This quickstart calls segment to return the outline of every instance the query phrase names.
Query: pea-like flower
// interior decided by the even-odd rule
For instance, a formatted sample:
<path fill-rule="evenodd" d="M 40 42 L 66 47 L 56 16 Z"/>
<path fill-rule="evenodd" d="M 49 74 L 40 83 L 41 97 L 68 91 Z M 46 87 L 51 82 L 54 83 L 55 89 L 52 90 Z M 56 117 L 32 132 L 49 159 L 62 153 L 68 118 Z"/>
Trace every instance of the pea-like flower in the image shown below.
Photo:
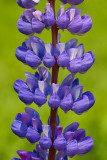
<path fill-rule="evenodd" d="M 26 9 L 30 8 L 33 8 L 38 4 L 40 0 L 17 0 L 18 5 L 23 8 L 28 8 Z"/>
<path fill-rule="evenodd" d="M 39 113 L 33 109 L 28 107 L 25 107 L 25 112 L 19 113 L 16 115 L 15 119 L 12 123 L 11 128 L 14 134 L 15 134 L 21 138 L 27 138 L 28 141 L 33 144 L 33 143 L 37 143 L 35 142 L 39 141 L 41 133 L 42 133 L 42 123 L 40 119 Z"/>
<path fill-rule="evenodd" d="M 15 54 L 18 60 L 31 67 L 34 69 L 38 67 L 42 62 L 43 60 L 44 65 L 49 68 L 53 67 L 55 63 L 54 54 L 54 49 L 52 44 L 44 44 L 44 42 L 39 38 L 35 36 L 29 36 L 29 39 L 25 39 L 25 40 L 22 44 L 22 46 L 17 47 Z"/>
<path fill-rule="evenodd" d="M 67 111 L 72 110 L 77 114 L 81 114 L 85 112 L 91 108 L 94 104 L 95 103 L 95 99 L 92 93 L 88 91 L 83 93 L 83 86 L 81 85 L 79 85 L 79 79 L 72 80 L 74 79 L 74 75 L 70 74 L 64 80 L 61 85 L 55 84 L 53 83 L 50 88 L 50 97 L 48 101 L 49 106 L 54 109 L 55 108 L 59 107 L 65 112 L 69 112 Z"/>
<path fill-rule="evenodd" d="M 84 1 L 85 0 L 60 0 L 63 4 L 67 4 L 68 3 L 72 5 L 78 5 Z"/>
<path fill-rule="evenodd" d="M 72 73 L 77 73 L 77 72 L 81 73 L 85 73 L 93 64 L 95 60 L 95 59 L 94 55 L 92 51 L 87 51 L 89 52 L 84 53 L 84 45 L 82 44 L 78 45 L 80 46 L 76 46 L 77 44 L 77 39 L 72 39 L 66 43 L 60 43 L 56 44 L 54 51 L 54 54 L 57 58 L 57 62 L 59 66 L 63 68 L 67 67 L 68 70 Z"/>
<path fill-rule="evenodd" d="M 54 148 L 59 151 L 56 156 L 56 160 L 58 160 L 62 158 L 68 159 L 66 158 L 68 157 L 73 158 L 76 154 L 80 155 L 84 155 L 89 152 L 92 148 L 94 144 L 93 141 L 93 139 L 89 136 L 85 137 L 85 130 L 83 129 L 78 129 L 79 125 L 79 123 L 77 122 L 75 122 L 71 124 L 64 129 L 63 134 L 62 131 L 63 127 L 61 126 L 56 127 L 56 131 L 54 144 Z"/>
<path fill-rule="evenodd" d="M 39 106 L 41 106 L 46 103 L 47 99 L 47 95 L 49 94 L 50 90 L 49 82 L 51 81 L 51 76 L 49 72 L 46 68 L 42 67 L 40 67 L 38 68 L 39 72 L 40 73 L 36 72 L 34 76 L 33 74 L 26 72 L 25 74 L 26 78 L 26 82 L 23 82 L 25 81 L 19 79 L 15 81 L 14 86 L 13 86 L 15 90 L 18 94 L 20 100 L 26 104 L 28 105 L 32 103 L 33 102 L 34 102 Z"/>
<path fill-rule="evenodd" d="M 39 33 L 38 34 L 42 32 L 44 28 L 48 28 L 54 25 L 55 21 L 54 14 L 52 7 L 51 8 L 50 3 L 47 3 L 46 6 L 44 15 L 41 11 L 33 9 L 28 9 L 25 11 L 23 13 L 18 21 L 17 26 L 18 30 L 22 33 L 26 35 L 31 35 L 35 33 Z"/>
<path fill-rule="evenodd" d="M 92 21 L 90 16 L 86 15 L 81 16 L 81 11 L 79 8 L 78 11 L 74 5 L 73 7 L 66 9 L 68 10 L 64 11 L 64 6 L 61 6 L 61 7 L 58 13 L 57 18 L 57 24 L 58 28 L 62 29 L 62 30 L 66 29 L 73 34 L 80 35 L 82 35 L 89 31 L 92 27 L 93 22 Z"/>

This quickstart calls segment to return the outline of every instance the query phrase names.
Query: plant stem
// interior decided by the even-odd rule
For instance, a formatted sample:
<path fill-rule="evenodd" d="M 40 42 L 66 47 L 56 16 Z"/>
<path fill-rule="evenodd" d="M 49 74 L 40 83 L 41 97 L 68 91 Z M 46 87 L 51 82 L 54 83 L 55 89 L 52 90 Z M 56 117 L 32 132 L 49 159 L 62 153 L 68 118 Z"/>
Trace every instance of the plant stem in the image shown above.
<path fill-rule="evenodd" d="M 56 126 L 57 110 L 59 109 L 55 108 L 57 109 L 52 110 L 54 109 L 51 109 L 50 116 L 50 124 L 52 131 L 52 136 L 51 141 L 52 139 L 52 145 L 50 149 L 49 148 L 49 153 L 48 160 L 55 160 L 56 150 L 55 150 L 53 145 L 54 141 L 54 138 Z M 52 79 L 51 83 L 57 83 L 58 77 L 58 75 L 59 67 L 57 63 L 57 59 L 55 56 L 55 64 L 52 69 Z M 52 32 L 52 43 L 54 47 L 58 42 L 58 29 L 56 23 L 52 26 L 51 30 Z M 49 0 L 49 2 L 54 11 L 54 14 L 56 20 L 55 11 L 55 0 Z"/>

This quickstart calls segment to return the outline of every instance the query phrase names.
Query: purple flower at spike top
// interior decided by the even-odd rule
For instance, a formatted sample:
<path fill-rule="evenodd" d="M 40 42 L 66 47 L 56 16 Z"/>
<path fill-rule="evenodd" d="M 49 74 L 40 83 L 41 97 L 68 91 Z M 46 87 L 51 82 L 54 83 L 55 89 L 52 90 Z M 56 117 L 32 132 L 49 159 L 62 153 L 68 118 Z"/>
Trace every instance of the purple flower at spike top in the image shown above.
<path fill-rule="evenodd" d="M 76 7 L 73 7 L 75 6 L 68 8 L 65 12 L 64 10 L 64 6 L 61 6 L 61 7 L 58 13 L 57 18 L 57 26 L 61 29 L 63 30 L 66 29 L 73 34 L 82 35 L 89 31 L 91 29 L 92 25 L 93 24 L 90 16 L 86 15 L 83 15 L 81 18 L 81 11 L 79 8 L 77 11 Z"/>
<path fill-rule="evenodd" d="M 66 114 L 70 111 L 74 111 L 78 116 L 86 112 L 94 105 L 95 101 L 94 95 L 89 91 L 83 91 L 83 85 L 79 84 L 79 79 L 75 77 L 76 73 L 86 73 L 91 67 L 94 63 L 95 59 L 94 53 L 91 51 L 85 51 L 83 44 L 77 45 L 78 41 L 76 38 L 71 39 L 66 42 L 60 41 L 60 34 L 58 33 L 60 29 L 64 31 L 66 29 L 73 35 L 77 35 L 81 36 L 88 32 L 92 27 L 93 22 L 90 16 L 85 14 L 86 15 L 81 16 L 81 10 L 74 6 L 80 4 L 85 0 L 59 0 L 65 5 L 61 5 L 56 17 L 55 9 L 56 11 L 56 1 L 50 0 L 46 4 L 46 8 L 44 5 L 44 13 L 36 8 L 35 8 L 40 0 L 16 0 L 19 6 L 25 9 L 19 19 L 17 23 L 17 27 L 20 32 L 28 36 L 28 38 L 23 42 L 21 46 L 17 47 L 15 54 L 16 58 L 24 64 L 29 66 L 33 69 L 39 69 L 33 74 L 25 71 L 25 75 L 26 81 L 19 79 L 16 80 L 13 85 L 14 89 L 17 93 L 19 98 L 24 104 L 29 105 L 34 102 L 37 106 L 41 107 L 45 104 L 50 107 L 50 113 L 49 118 L 45 117 L 47 120 L 47 124 L 43 126 L 39 113 L 35 110 L 29 107 L 25 107 L 25 112 L 23 112 L 16 114 L 15 120 L 12 122 L 11 129 L 15 135 L 23 139 L 27 139 L 32 145 L 36 143 L 36 147 L 32 152 L 23 150 L 23 148 L 17 151 L 20 158 L 14 158 L 11 160 L 68 160 L 68 158 L 72 158 L 76 155 L 82 156 L 89 152 L 93 147 L 94 143 L 91 136 L 86 136 L 85 129 L 78 129 L 80 123 L 76 122 L 72 123 L 63 130 L 63 126 L 59 126 L 60 121 L 58 113 L 59 108 L 63 110 Z M 39 34 L 46 28 L 47 30 L 51 29 L 52 37 L 52 42 L 46 43 L 41 39 L 34 34 Z M 58 73 L 60 72 L 59 67 L 66 69 L 71 73 L 65 77 L 61 84 L 58 84 Z M 65 6 L 67 3 L 71 6 L 65 10 Z M 44 39 L 48 39 L 48 34 L 44 36 Z M 50 71 L 47 69 L 51 69 Z"/>
<path fill-rule="evenodd" d="M 40 33 L 42 32 L 44 28 L 51 27 L 53 24 L 54 26 L 55 21 L 53 9 L 51 8 L 50 3 L 47 3 L 46 6 L 44 15 L 41 11 L 33 9 L 28 9 L 25 11 L 23 13 L 18 21 L 17 26 L 18 30 L 22 33 L 26 35 L 30 35 L 36 33 Z"/>

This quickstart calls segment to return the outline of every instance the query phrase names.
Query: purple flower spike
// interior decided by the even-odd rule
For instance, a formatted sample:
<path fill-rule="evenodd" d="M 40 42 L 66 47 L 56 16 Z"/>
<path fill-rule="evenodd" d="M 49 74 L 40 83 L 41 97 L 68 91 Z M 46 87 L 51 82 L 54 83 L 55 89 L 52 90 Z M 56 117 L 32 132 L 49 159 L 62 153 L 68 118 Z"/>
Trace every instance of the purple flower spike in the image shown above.
<path fill-rule="evenodd" d="M 88 136 L 82 139 L 81 140 L 78 144 L 78 155 L 83 155 L 87 153 L 91 150 L 94 145 L 94 143 L 92 137 Z"/>
<path fill-rule="evenodd" d="M 27 53 L 27 49 L 21 46 L 17 48 L 15 54 L 15 55 L 19 61 L 24 62 L 22 63 L 26 63 L 25 56 L 26 58 Z"/>
<path fill-rule="evenodd" d="M 85 15 L 81 17 L 82 19 L 82 23 L 83 23 L 82 27 L 79 31 L 78 34 L 81 34 L 79 35 L 84 34 L 89 31 L 92 27 L 93 22 L 92 21 L 91 17 L 87 15 Z"/>
<path fill-rule="evenodd" d="M 76 140 L 72 140 L 67 146 L 66 150 L 67 156 L 71 157 L 71 158 L 75 156 L 78 152 L 78 145 Z"/>
<path fill-rule="evenodd" d="M 22 138 L 24 138 L 26 135 L 27 131 L 27 127 L 23 122 L 16 120 L 15 119 L 12 123 L 11 128 L 13 132 L 13 133 Z"/>
<path fill-rule="evenodd" d="M 30 143 L 37 143 L 35 142 L 39 141 L 40 137 L 40 134 L 32 127 L 28 127 L 26 137 Z"/>
<path fill-rule="evenodd" d="M 80 16 L 76 16 L 71 22 L 68 26 L 67 28 L 69 32 L 71 32 L 73 34 L 78 33 L 82 27 L 83 24 Z"/>
<path fill-rule="evenodd" d="M 43 62 L 46 67 L 50 68 L 54 66 L 55 62 L 54 56 L 53 56 L 46 52 L 44 58 L 43 57 Z"/>
<path fill-rule="evenodd" d="M 69 23 L 69 18 L 66 12 L 64 12 L 64 6 L 62 6 L 61 5 L 60 10 L 58 13 L 57 21 L 57 25 L 60 29 L 64 30 L 62 29 L 66 29 Z M 60 11 L 60 16 L 59 14 Z"/>
<path fill-rule="evenodd" d="M 33 102 L 33 94 L 30 90 L 25 88 L 21 88 L 18 94 L 20 100 L 26 104 L 29 105 Z"/>
<path fill-rule="evenodd" d="M 45 27 L 45 26 L 42 22 L 35 18 L 33 18 L 32 21 L 32 26 L 33 32 L 37 33 L 41 33 Z"/>
<path fill-rule="evenodd" d="M 76 114 L 81 114 L 85 112 L 91 108 L 95 102 L 95 99 L 92 93 L 88 91 L 89 92 L 85 92 L 82 96 L 83 97 L 79 98 L 76 102 L 74 102 L 72 109 Z"/>
<path fill-rule="evenodd" d="M 23 8 L 32 8 L 36 6 L 38 4 L 39 0 L 17 0 L 18 5 Z"/>
<path fill-rule="evenodd" d="M 55 22 L 54 14 L 53 10 L 50 5 L 50 3 L 47 3 L 46 5 L 44 18 L 44 22 L 47 28 L 48 27 L 53 26 Z"/>
<path fill-rule="evenodd" d="M 59 66 L 65 68 L 63 67 L 68 67 L 70 59 L 69 58 L 68 54 L 67 54 L 65 50 L 64 52 L 62 52 L 59 56 L 57 60 L 57 62 Z"/>
<path fill-rule="evenodd" d="M 21 88 L 26 88 L 27 90 L 28 87 L 26 83 L 27 82 L 22 81 L 24 80 L 18 79 L 14 82 L 14 83 L 13 87 L 16 92 L 18 93 L 19 92 Z"/>
<path fill-rule="evenodd" d="M 45 150 L 49 149 L 50 148 L 52 144 L 51 139 L 44 134 L 43 134 L 42 138 L 39 140 L 39 143 L 42 149 Z"/>
<path fill-rule="evenodd" d="M 66 149 L 66 147 L 67 143 L 65 137 L 64 139 L 63 133 L 62 135 L 55 139 L 54 144 L 53 144 L 55 149 L 59 151 Z"/>
<path fill-rule="evenodd" d="M 60 104 L 60 108 L 65 112 L 69 112 L 67 111 L 71 110 L 73 103 L 72 95 L 70 94 L 69 93 L 66 97 L 65 96 L 63 100 L 61 100 Z"/>
<path fill-rule="evenodd" d="M 24 15 L 23 14 L 19 20 L 18 19 L 17 27 L 20 32 L 26 35 L 34 34 L 33 33 L 32 27 L 31 23 L 28 22 Z"/>

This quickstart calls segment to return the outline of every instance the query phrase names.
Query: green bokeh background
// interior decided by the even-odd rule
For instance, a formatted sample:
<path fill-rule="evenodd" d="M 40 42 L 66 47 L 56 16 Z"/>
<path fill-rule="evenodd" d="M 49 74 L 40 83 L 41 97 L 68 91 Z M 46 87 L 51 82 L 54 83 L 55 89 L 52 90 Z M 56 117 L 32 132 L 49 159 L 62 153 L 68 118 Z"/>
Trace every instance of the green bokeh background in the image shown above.
<path fill-rule="evenodd" d="M 60 121 L 60 125 L 66 126 L 75 121 L 78 121 L 80 124 L 80 128 L 84 128 L 86 130 L 86 134 L 92 136 L 94 140 L 95 145 L 91 152 L 84 156 L 76 156 L 72 159 L 77 160 L 106 160 L 107 158 L 107 104 L 106 106 L 107 100 L 107 18 L 106 14 L 107 8 L 107 1 L 103 0 L 92 0 L 94 1 L 84 0 L 86 1 L 77 7 L 82 9 L 82 14 L 88 14 L 92 17 L 93 23 L 93 27 L 90 32 L 85 35 L 81 37 L 73 36 L 67 31 L 61 32 L 61 42 L 66 42 L 74 37 L 79 39 L 78 44 L 84 43 L 85 47 L 85 51 L 91 50 L 95 53 L 96 61 L 92 67 L 85 75 L 76 74 L 80 79 L 80 83 L 84 85 L 84 91 L 90 90 L 95 96 L 96 100 L 95 105 L 86 113 L 80 116 L 77 115 L 72 112 L 65 114 L 59 109 Z M 25 80 L 24 72 L 29 72 L 34 73 L 35 71 L 24 65 L 16 59 L 15 55 L 15 51 L 16 47 L 20 45 L 26 37 L 19 32 L 16 27 L 18 18 L 19 18 L 23 10 L 17 5 L 15 0 L 0 0 L 0 76 L 1 74 L 0 81 L 0 160 L 8 160 L 15 156 L 18 157 L 16 151 L 20 149 L 32 151 L 35 147 L 35 145 L 31 146 L 27 140 L 22 140 L 13 134 L 11 130 L 11 122 L 14 120 L 16 113 L 25 111 L 24 110 L 25 105 L 19 100 L 17 95 L 13 89 L 13 84 L 15 80 L 19 78 Z M 43 108 L 39 108 L 34 104 L 32 104 L 31 107 L 36 109 L 40 114 L 40 116 L 44 124 L 46 124 L 49 114 L 50 110 L 47 104 L 42 107 Z M 51 43 L 51 31 L 44 30 L 41 35 L 36 35 L 43 39 L 45 43 Z M 63 82 L 62 81 L 69 73 L 67 70 L 60 69 L 59 74 L 59 83 Z M 45 6 L 46 0 L 41 0 L 37 8 L 43 11 Z M 57 12 L 60 4 L 59 0 L 56 0 Z"/>

